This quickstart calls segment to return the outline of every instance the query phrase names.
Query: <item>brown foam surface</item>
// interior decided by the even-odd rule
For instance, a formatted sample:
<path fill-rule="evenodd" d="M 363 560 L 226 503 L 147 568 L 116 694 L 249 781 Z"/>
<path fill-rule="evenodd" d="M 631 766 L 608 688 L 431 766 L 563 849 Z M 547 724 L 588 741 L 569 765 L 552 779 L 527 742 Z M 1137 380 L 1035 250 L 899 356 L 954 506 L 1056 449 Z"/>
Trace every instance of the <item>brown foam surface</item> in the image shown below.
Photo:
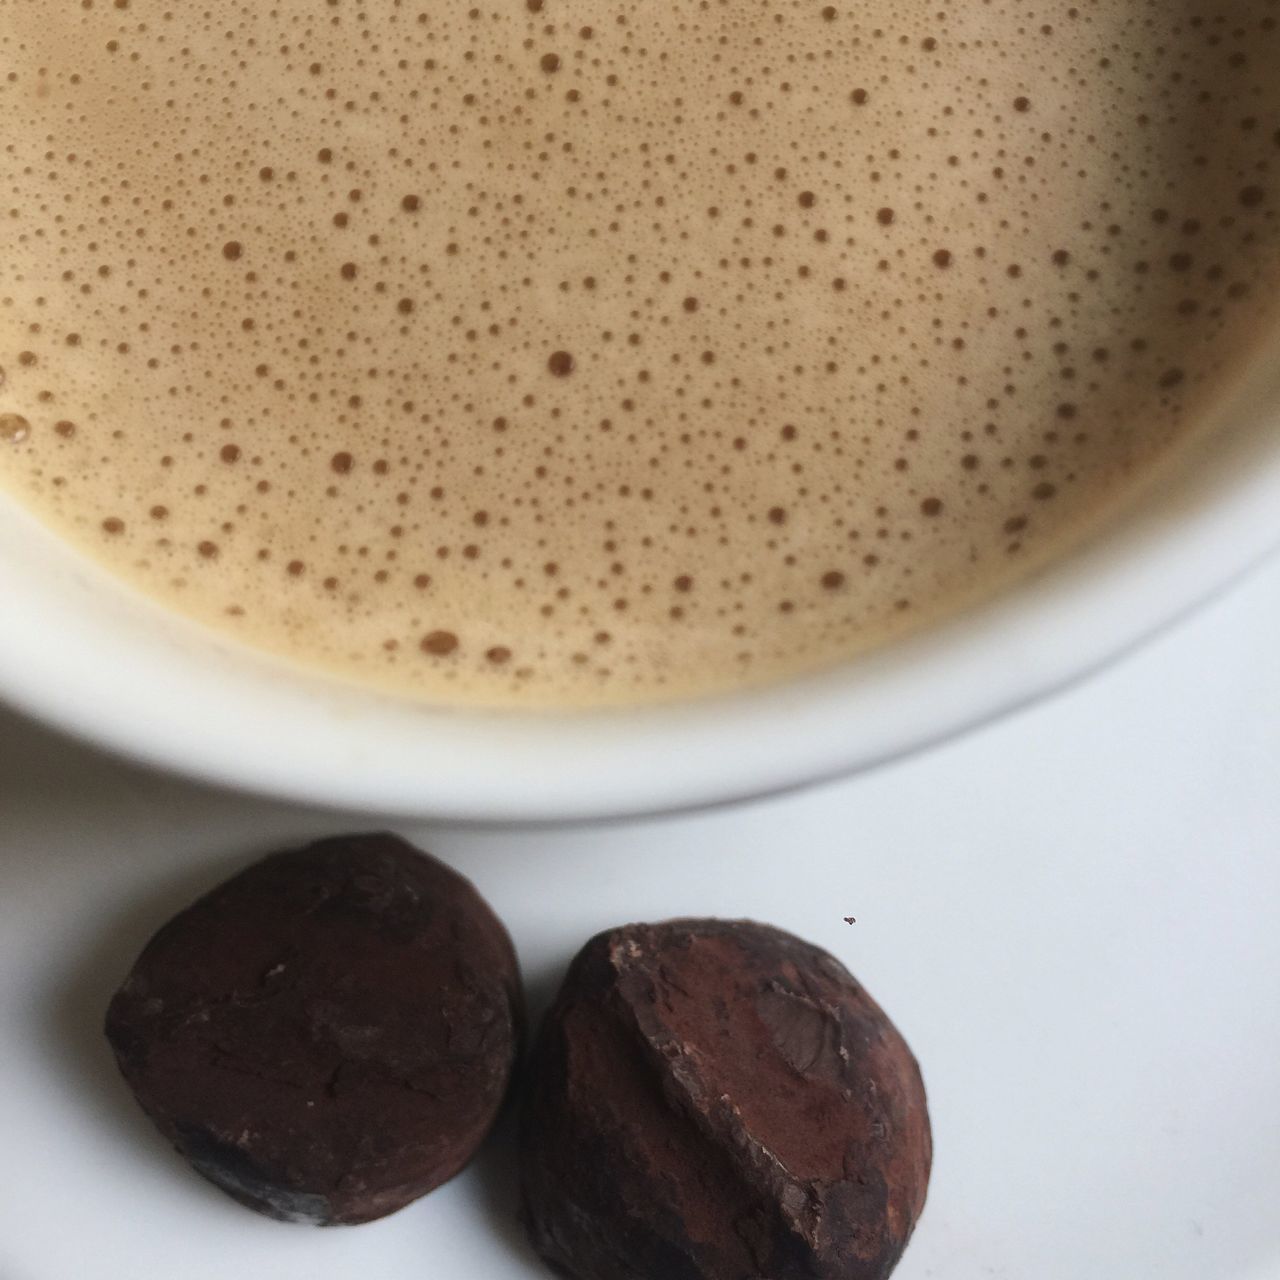
<path fill-rule="evenodd" d="M 1280 5 L 1268 0 L 1203 5 L 675 0 L 659 5 L 571 0 L 423 1 L 0 0 L 0 484 L 113 570 L 172 607 L 298 662 L 437 701 L 537 706 L 625 703 L 720 690 L 832 663 L 941 615 L 1060 551 L 1210 407 L 1256 342 L 1280 277 Z"/>

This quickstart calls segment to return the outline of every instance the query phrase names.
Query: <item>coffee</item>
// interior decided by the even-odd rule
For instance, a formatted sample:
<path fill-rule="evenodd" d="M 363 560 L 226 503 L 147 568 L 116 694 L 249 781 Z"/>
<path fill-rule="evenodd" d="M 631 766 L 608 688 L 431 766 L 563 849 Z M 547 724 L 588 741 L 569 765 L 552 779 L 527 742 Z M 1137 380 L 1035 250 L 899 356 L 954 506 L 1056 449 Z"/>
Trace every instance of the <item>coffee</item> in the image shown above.
<path fill-rule="evenodd" d="M 0 0 L 5 250 L 0 262 L 0 482 L 57 529 L 153 598 L 291 660 L 437 701 L 528 706 L 624 703 L 722 690 L 831 664 L 958 608 L 1067 548 L 1218 401 L 1259 341 L 1280 276 L 1280 41 L 1275 0 L 1183 5 L 674 0 L 661 6 L 546 0 L 427 5 L 418 0 L 161 3 L 156 0 Z"/>

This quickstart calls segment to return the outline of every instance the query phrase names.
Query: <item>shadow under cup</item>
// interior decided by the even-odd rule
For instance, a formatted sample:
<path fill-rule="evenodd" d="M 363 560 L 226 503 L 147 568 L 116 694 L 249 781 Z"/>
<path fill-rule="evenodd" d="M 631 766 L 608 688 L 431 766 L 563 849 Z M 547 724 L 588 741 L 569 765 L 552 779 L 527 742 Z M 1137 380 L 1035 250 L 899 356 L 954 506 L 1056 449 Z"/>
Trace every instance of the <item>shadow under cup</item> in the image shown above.
<path fill-rule="evenodd" d="M 1077 678 L 1136 643 L 1245 571 L 1280 542 L 1280 344 L 1268 342 L 1214 417 L 1145 476 L 1075 549 L 999 595 L 937 626 L 832 669 L 775 686 L 678 704 L 574 713 L 523 713 L 437 708 L 346 685 L 247 648 L 157 606 L 81 556 L 8 499 L 0 497 L 0 697 L 38 718 L 131 758 L 217 783 L 321 805 L 390 814 L 504 821 L 574 820 L 690 808 L 775 792 L 875 765 L 960 731 Z"/>

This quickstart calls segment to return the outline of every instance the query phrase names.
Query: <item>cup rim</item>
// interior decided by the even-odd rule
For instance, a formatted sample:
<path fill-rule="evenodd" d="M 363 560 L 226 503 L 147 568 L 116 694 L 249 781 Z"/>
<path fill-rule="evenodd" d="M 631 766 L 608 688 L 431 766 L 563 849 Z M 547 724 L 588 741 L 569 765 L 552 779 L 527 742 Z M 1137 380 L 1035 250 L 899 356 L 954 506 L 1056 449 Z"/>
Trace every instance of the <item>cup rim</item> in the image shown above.
<path fill-rule="evenodd" d="M 12 504 L 0 503 L 0 599 L 22 600 L 0 627 L 0 697 L 40 720 L 136 761 L 210 783 L 323 807 L 459 821 L 520 822 L 593 820 L 692 809 L 772 794 L 868 768 L 938 742 L 1070 683 L 1126 651 L 1238 577 L 1280 544 L 1279 361 L 1260 362 L 1220 416 L 1231 429 L 1204 432 L 1169 465 L 1152 467 L 1143 492 L 1080 547 L 993 598 L 950 620 L 843 666 L 773 686 L 677 704 L 576 713 L 516 713 L 429 707 L 328 680 L 226 641 L 123 587 Z M 3 554 L 6 541 L 24 554 Z"/>

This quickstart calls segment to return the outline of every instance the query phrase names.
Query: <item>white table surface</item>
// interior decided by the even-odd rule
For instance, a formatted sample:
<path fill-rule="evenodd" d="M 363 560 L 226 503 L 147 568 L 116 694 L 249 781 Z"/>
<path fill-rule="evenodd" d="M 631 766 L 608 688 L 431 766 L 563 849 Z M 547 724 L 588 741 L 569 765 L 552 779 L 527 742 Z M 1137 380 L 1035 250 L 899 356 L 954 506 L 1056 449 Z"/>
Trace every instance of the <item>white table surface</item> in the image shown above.
<path fill-rule="evenodd" d="M 897 1280 L 1278 1280 L 1280 1253 L 1280 564 L 1272 564 L 1193 618 L 1087 684 L 971 736 L 875 773 L 796 796 L 699 816 L 562 830 L 485 831 L 422 823 L 396 827 L 470 875 L 510 925 L 538 1009 L 586 936 L 614 923 L 689 913 L 756 917 L 792 929 L 838 954 L 891 1012 L 921 1059 L 931 1099 L 937 1157 L 929 1205 Z M 105 1003 L 142 943 L 170 913 L 257 854 L 323 833 L 371 823 L 213 792 L 115 762 L 0 711 L 0 1280 L 354 1280 L 521 1280 L 546 1274 L 523 1246 L 516 1222 L 508 1121 L 464 1177 L 393 1218 L 364 1228 L 321 1231 L 260 1220 L 190 1174 L 143 1120 L 118 1078 L 99 1030 Z"/>

